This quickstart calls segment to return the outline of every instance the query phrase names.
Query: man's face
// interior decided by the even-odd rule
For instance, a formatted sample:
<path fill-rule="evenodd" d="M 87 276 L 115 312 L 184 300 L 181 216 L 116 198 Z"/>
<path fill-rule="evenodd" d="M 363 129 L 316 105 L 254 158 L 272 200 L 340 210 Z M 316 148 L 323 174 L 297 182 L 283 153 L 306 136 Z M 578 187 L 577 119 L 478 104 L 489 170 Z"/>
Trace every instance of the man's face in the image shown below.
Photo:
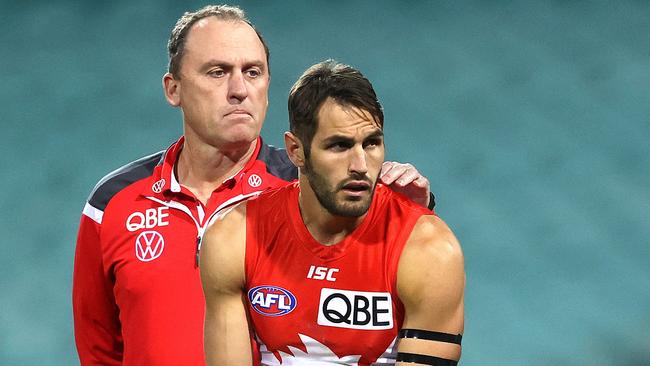
<path fill-rule="evenodd" d="M 181 62 L 179 88 L 180 106 L 183 110 L 185 134 L 188 138 L 194 138 L 216 147 L 223 148 L 245 146 L 258 137 L 264 120 L 268 103 L 269 70 L 263 45 L 254 30 L 246 23 L 239 21 L 223 21 L 211 16 L 200 20 L 192 26 L 188 33 L 185 45 L 185 52 Z"/>
<path fill-rule="evenodd" d="M 369 112 L 354 107 L 342 106 L 330 98 L 325 101 L 318 112 L 318 127 L 311 144 L 310 156 L 305 158 L 305 165 L 303 171 L 309 182 L 310 186 L 321 205 L 334 216 L 359 217 L 367 212 L 371 203 L 374 190 L 384 158 L 383 132 Z"/>

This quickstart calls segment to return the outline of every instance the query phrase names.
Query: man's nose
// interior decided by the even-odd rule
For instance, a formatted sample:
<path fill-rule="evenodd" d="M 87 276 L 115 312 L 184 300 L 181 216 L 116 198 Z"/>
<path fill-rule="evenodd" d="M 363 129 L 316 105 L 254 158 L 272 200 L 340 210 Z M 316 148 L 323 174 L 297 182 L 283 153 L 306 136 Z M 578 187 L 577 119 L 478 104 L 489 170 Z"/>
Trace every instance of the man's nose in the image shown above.
<path fill-rule="evenodd" d="M 244 74 L 240 71 L 234 71 L 231 75 L 229 80 L 228 89 L 228 96 L 229 100 L 237 101 L 241 102 L 243 100 L 247 97 L 247 89 Z"/>
<path fill-rule="evenodd" d="M 366 152 L 361 145 L 356 146 L 350 150 L 350 159 L 349 168 L 350 172 L 355 172 L 361 174 L 366 174 L 368 170 L 367 167 L 366 156 Z"/>

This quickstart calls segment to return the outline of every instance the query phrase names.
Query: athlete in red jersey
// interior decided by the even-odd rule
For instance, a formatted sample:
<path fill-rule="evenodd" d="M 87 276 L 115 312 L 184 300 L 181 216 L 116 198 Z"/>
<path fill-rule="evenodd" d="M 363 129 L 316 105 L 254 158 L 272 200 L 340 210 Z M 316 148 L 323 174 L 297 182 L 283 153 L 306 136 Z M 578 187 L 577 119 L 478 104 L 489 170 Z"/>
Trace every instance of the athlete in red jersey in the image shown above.
<path fill-rule="evenodd" d="M 314 239 L 303 223 L 299 205 L 300 186 L 294 184 L 248 202 L 245 273 L 251 323 L 261 346 L 262 360 L 265 364 L 292 364 L 307 360 L 335 362 L 343 360 L 366 365 L 379 359 L 394 361 L 393 347 L 399 326 L 403 320 L 403 307 L 398 298 L 396 276 L 400 255 L 413 226 L 422 215 L 431 215 L 430 211 L 392 192 L 382 185 L 378 185 L 370 208 L 366 217 L 349 235 L 334 245 L 325 246 Z M 363 345 L 359 344 L 361 336 Z"/>
<path fill-rule="evenodd" d="M 205 340 L 206 359 L 209 365 L 252 365 L 250 334 L 256 339 L 253 349 L 259 348 L 263 365 L 316 365 L 339 364 L 358 365 L 399 364 L 456 365 L 460 355 L 463 326 L 464 268 L 460 245 L 444 222 L 431 212 L 376 184 L 384 157 L 383 130 L 383 112 L 370 83 L 357 71 L 347 66 L 328 61 L 313 66 L 294 84 L 289 99 L 291 131 L 284 135 L 289 158 L 301 170 L 298 183 L 262 194 L 258 198 L 238 205 L 218 217 L 206 234 L 201 255 L 200 269 L 206 301 Z"/>

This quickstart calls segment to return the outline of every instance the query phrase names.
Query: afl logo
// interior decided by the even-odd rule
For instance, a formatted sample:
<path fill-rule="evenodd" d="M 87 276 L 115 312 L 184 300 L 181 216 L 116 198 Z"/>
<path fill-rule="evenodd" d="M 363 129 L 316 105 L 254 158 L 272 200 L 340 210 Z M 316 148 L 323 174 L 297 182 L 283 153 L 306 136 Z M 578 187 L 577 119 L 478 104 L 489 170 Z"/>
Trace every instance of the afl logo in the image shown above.
<path fill-rule="evenodd" d="M 151 261 L 157 258 L 162 254 L 164 247 L 164 239 L 161 234 L 155 231 L 145 231 L 140 233 L 136 239 L 135 246 L 135 250 L 136 256 L 140 261 L 147 262 Z"/>
<path fill-rule="evenodd" d="M 262 180 L 260 176 L 256 174 L 252 174 L 248 179 L 248 183 L 251 187 L 255 188 L 259 187 L 262 183 Z"/>
<path fill-rule="evenodd" d="M 296 297 L 289 291 L 280 287 L 272 286 L 258 286 L 248 290 L 248 296 L 251 307 L 258 313 L 263 315 L 272 317 L 285 315 L 294 310 L 297 304 Z"/>
<path fill-rule="evenodd" d="M 161 179 L 157 181 L 152 185 L 152 191 L 156 193 L 161 193 L 166 181 L 164 180 L 166 179 Z"/>

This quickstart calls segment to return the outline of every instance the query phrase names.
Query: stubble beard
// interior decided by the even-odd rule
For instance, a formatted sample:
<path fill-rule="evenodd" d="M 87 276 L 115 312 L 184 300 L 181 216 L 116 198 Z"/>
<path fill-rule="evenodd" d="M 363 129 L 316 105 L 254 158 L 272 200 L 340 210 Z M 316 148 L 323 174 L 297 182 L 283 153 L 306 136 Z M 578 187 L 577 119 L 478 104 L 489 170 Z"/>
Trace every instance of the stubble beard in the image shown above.
<path fill-rule="evenodd" d="M 303 172 L 307 178 L 310 186 L 320 204 L 331 214 L 335 216 L 346 217 L 360 217 L 367 213 L 372 202 L 377 181 L 373 182 L 366 176 L 353 176 L 339 183 L 336 187 L 332 188 L 331 187 L 324 176 L 314 170 L 309 158 L 306 158 Z M 349 180 L 363 180 L 369 183 L 371 188 L 368 196 L 357 201 L 339 202 L 337 200 L 336 195 Z"/>

